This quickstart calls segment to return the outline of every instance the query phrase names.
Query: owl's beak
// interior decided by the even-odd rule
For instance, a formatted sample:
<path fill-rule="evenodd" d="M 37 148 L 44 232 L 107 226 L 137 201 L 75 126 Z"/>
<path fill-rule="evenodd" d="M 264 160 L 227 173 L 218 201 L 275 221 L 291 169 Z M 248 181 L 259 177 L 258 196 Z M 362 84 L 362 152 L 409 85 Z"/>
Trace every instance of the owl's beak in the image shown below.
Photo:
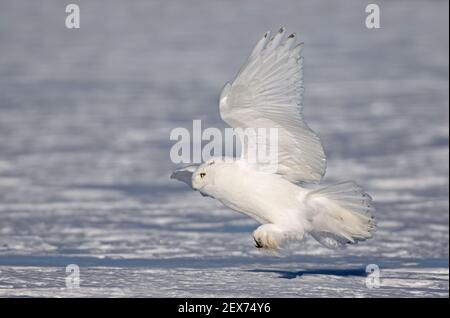
<path fill-rule="evenodd" d="M 183 182 L 187 184 L 192 188 L 193 188 L 192 183 L 192 175 L 194 171 L 198 168 L 198 165 L 193 165 L 185 167 L 175 170 L 170 176 L 171 179 L 175 179 Z"/>

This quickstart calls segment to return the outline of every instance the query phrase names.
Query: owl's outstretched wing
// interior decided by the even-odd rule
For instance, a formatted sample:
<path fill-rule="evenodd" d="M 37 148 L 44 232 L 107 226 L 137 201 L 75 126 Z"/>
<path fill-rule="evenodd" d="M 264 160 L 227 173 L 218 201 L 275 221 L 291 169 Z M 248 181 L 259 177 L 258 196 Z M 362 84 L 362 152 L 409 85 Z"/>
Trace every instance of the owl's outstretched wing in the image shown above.
<path fill-rule="evenodd" d="M 263 37 L 256 45 L 248 59 L 232 83 L 227 83 L 223 89 L 220 98 L 220 114 L 223 120 L 234 128 L 278 128 L 278 159 L 276 173 L 293 182 L 319 182 L 326 171 L 326 161 L 324 152 L 319 139 L 303 120 L 301 113 L 302 107 L 303 85 L 303 58 L 300 53 L 304 43 L 297 44 L 295 33 L 286 37 L 285 29 L 281 28 L 271 39 L 269 31 Z M 243 149 L 242 158 L 247 158 L 249 154 L 248 149 Z M 258 143 L 269 143 L 269 136 L 263 140 L 258 139 Z"/>

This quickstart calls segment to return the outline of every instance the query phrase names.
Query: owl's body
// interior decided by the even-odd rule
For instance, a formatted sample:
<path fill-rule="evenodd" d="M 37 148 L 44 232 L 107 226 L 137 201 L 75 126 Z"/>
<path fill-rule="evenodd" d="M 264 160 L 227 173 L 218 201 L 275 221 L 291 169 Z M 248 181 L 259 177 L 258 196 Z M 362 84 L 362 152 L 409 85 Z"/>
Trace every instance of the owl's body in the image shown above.
<path fill-rule="evenodd" d="M 211 173 L 212 176 L 207 186 L 196 189 L 206 194 L 213 197 L 220 201 L 225 205 L 235 210 L 243 213 L 253 218 L 260 223 L 290 223 L 294 221 L 289 216 L 300 218 L 299 204 L 306 194 L 306 190 L 290 182 L 278 175 L 258 171 L 240 160 L 234 162 L 216 158 L 208 161 L 204 166 L 204 170 L 209 170 L 212 172 L 206 174 L 207 179 Z M 197 183 L 193 182 L 194 190 Z"/>
<path fill-rule="evenodd" d="M 254 166 L 240 160 L 224 160 L 220 158 L 214 158 L 199 166 L 192 175 L 192 187 L 203 194 L 215 198 L 231 209 L 245 214 L 262 224 L 253 234 L 257 246 L 275 250 L 285 240 L 302 239 L 307 232 L 327 247 L 334 248 L 342 246 L 346 243 L 354 243 L 369 238 L 375 228 L 375 224 L 370 214 L 370 204 L 371 198 L 360 189 L 356 184 L 349 182 L 327 187 L 308 189 L 293 183 L 283 178 L 279 175 L 260 171 Z"/>

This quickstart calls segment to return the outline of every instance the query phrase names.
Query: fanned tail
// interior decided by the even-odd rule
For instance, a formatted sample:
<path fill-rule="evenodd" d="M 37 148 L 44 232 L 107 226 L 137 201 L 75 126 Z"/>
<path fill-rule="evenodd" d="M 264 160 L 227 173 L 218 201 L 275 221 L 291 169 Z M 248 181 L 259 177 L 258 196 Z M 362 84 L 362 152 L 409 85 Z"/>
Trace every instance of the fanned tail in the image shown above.
<path fill-rule="evenodd" d="M 310 233 L 315 239 L 328 248 L 337 248 L 345 246 L 347 244 L 353 244 L 371 238 L 373 233 L 376 229 L 376 223 L 373 216 L 372 198 L 358 185 L 353 180 L 340 183 L 313 190 L 307 195 L 307 203 L 311 209 L 309 217 L 312 227 Z"/>

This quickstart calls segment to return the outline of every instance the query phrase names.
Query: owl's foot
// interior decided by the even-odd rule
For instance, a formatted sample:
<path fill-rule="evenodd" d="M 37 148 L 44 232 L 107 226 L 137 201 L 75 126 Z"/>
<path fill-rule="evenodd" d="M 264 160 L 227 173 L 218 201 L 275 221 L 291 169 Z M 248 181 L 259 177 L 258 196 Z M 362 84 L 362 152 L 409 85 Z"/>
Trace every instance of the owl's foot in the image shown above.
<path fill-rule="evenodd" d="M 258 248 L 263 248 L 263 246 L 260 242 L 260 241 L 255 238 L 256 237 L 253 237 L 255 242 L 255 247 Z"/>

